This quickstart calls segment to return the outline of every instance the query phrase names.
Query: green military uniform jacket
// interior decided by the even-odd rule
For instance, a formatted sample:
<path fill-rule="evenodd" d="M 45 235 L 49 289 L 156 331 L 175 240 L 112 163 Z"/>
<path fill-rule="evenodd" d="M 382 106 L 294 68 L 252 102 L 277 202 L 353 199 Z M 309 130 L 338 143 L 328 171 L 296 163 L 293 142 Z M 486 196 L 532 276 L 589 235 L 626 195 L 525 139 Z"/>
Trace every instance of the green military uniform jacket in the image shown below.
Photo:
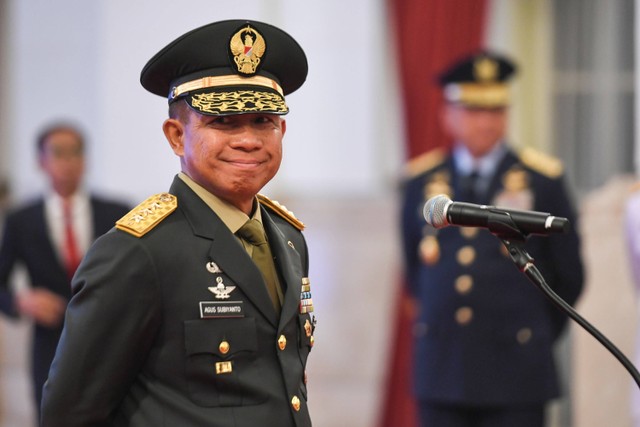
<path fill-rule="evenodd" d="M 281 215 L 262 205 L 262 218 L 283 286 L 284 300 L 280 317 L 276 314 L 259 271 L 237 239 L 214 212 L 182 181 L 176 178 L 169 192 L 140 211 L 139 216 L 157 215 L 156 224 L 139 237 L 118 229 L 112 230 L 94 244 L 76 274 L 73 285 L 74 295 L 68 307 L 63 334 L 44 390 L 42 421 L 43 427 L 152 426 L 267 427 L 310 426 L 305 379 L 305 366 L 313 341 L 313 321 L 301 306 L 302 283 L 308 283 L 308 252 L 302 233 Z M 176 200 L 178 205 L 173 212 L 166 213 Z"/>

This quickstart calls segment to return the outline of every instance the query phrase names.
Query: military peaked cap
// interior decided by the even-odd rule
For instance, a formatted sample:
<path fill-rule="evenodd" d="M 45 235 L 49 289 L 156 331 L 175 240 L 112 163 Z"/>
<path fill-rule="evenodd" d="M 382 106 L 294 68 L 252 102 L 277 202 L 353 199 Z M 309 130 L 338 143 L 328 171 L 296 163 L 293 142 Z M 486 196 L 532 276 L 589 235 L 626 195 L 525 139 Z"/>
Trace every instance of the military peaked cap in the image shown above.
<path fill-rule="evenodd" d="M 443 89 L 445 98 L 448 102 L 457 103 L 472 107 L 489 108 L 502 107 L 508 105 L 510 100 L 508 82 L 515 73 L 516 67 L 514 63 L 506 57 L 487 51 L 481 51 L 460 59 L 451 65 L 438 76 L 438 80 Z"/>
<path fill-rule="evenodd" d="M 209 24 L 190 31 L 170 43 L 148 61 L 141 73 L 140 80 L 143 87 L 156 95 L 168 97 L 169 104 L 183 98 L 197 112 L 208 115 L 224 115 L 262 112 L 276 114 L 285 114 L 289 111 L 283 97 L 298 89 L 305 81 L 308 69 L 306 55 L 298 43 L 286 32 L 269 24 L 247 20 L 228 20 Z"/>

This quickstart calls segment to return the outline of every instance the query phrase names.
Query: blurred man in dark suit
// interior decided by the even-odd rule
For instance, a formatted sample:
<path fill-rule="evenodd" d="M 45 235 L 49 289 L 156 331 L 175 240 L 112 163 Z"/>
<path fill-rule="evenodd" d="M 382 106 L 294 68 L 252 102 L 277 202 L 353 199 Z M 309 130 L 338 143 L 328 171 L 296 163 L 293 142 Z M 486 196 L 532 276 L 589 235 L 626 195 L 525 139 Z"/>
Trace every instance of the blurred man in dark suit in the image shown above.
<path fill-rule="evenodd" d="M 6 217 L 0 249 L 0 310 L 12 317 L 25 317 L 33 320 L 34 324 L 31 363 L 35 404 L 39 408 L 42 390 L 62 329 L 63 318 L 67 302 L 71 296 L 70 286 L 71 278 L 82 257 L 92 241 L 109 230 L 129 209 L 125 204 L 103 199 L 84 190 L 82 183 L 85 170 L 85 140 L 80 131 L 74 126 L 64 123 L 55 123 L 43 130 L 37 139 L 37 153 L 40 168 L 48 178 L 49 190 L 41 197 L 23 206 L 10 210 Z M 12 271 L 16 265 L 24 266 L 28 275 L 29 283 L 25 288 L 15 292 L 9 282 Z"/>
<path fill-rule="evenodd" d="M 455 63 L 440 75 L 445 102 L 442 113 L 442 124 L 455 142 L 451 151 L 439 150 L 427 153 L 410 164 L 411 175 L 405 184 L 402 226 L 406 271 L 410 292 L 416 301 L 414 385 L 422 425 L 432 427 L 539 427 L 543 425 L 545 403 L 560 394 L 552 349 L 565 324 L 565 316 L 548 302 L 545 298 L 514 265 L 500 240 L 483 228 L 450 227 L 437 230 L 426 224 L 422 212 L 424 202 L 439 193 L 457 201 L 547 212 L 568 218 L 574 227 L 570 234 L 529 238 L 525 246 L 551 287 L 571 305 L 575 302 L 584 284 L 574 210 L 564 187 L 560 162 L 530 151 L 517 153 L 507 145 L 505 138 L 510 100 L 508 82 L 515 71 L 515 65 L 507 58 L 488 52 L 478 52 Z"/>

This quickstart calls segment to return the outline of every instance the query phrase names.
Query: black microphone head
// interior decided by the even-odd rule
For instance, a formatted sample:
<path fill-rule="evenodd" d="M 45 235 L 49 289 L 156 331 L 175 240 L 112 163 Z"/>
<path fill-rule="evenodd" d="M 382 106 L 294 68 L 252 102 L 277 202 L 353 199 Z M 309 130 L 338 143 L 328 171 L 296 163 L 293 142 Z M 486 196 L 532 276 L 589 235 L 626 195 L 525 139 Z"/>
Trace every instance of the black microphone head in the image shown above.
<path fill-rule="evenodd" d="M 453 202 L 446 195 L 440 194 L 429 199 L 425 204 L 423 208 L 423 214 L 425 219 L 428 224 L 436 228 L 442 228 L 448 226 L 449 222 L 446 216 L 447 207 Z"/>

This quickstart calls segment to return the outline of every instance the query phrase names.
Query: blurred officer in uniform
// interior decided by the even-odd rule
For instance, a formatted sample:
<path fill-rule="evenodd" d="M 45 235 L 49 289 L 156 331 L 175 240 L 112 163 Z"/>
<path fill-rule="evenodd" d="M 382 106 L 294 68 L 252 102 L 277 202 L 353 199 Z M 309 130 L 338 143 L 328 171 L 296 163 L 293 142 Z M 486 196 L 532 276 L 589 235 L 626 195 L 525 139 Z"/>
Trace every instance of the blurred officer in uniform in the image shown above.
<path fill-rule="evenodd" d="M 314 339 L 307 245 L 301 231 L 304 225 L 285 208 L 257 193 L 276 174 L 281 162 L 286 123 L 282 116 L 289 111 L 283 97 L 299 88 L 307 78 L 307 57 L 292 36 L 266 23 L 244 20 L 227 20 L 197 28 L 176 39 L 149 60 L 140 74 L 143 87 L 156 95 L 168 96 L 169 114 L 162 127 L 171 148 L 180 159 L 181 171 L 174 179 L 169 191 L 151 196 L 117 222 L 116 228 L 94 243 L 76 275 L 63 333 L 44 391 L 41 422 L 43 427 L 116 426 L 305 427 L 311 425 L 308 409 L 305 367 Z"/>
<path fill-rule="evenodd" d="M 444 194 L 453 200 L 552 213 L 569 219 L 574 229 L 567 235 L 529 238 L 525 246 L 551 287 L 569 304 L 575 303 L 583 284 L 583 271 L 580 257 L 575 214 L 564 186 L 558 161 L 533 152 L 515 153 L 505 141 L 509 100 L 508 82 L 516 68 L 508 59 L 488 52 L 479 52 L 452 65 L 439 77 L 445 101 L 442 112 L 442 124 L 454 141 L 451 151 L 437 150 L 427 153 L 409 163 L 410 178 L 405 182 L 402 218 L 403 247 L 409 290 L 416 302 L 414 387 L 422 426 L 473 426 L 538 427 L 543 425 L 544 403 L 560 394 L 552 351 L 553 344 L 560 334 L 566 319 L 516 267 L 507 254 L 500 240 L 484 228 L 450 227 L 436 230 L 426 224 L 422 212 L 425 202 L 435 195 Z"/>
<path fill-rule="evenodd" d="M 625 237 L 629 253 L 629 263 L 632 269 L 632 276 L 635 286 L 637 307 L 640 307 L 640 183 L 634 185 L 633 190 L 626 203 L 625 210 Z M 631 408 L 633 423 L 633 427 L 640 427 L 640 391 L 635 381 L 632 385 L 631 398 Z M 637 327 L 635 359 L 635 366 L 640 366 L 640 323 Z"/>
<path fill-rule="evenodd" d="M 85 138 L 77 126 L 57 121 L 42 129 L 36 140 L 36 150 L 40 168 L 47 177 L 49 188 L 43 196 L 13 209 L 7 214 L 0 251 L 0 310 L 12 318 L 19 316 L 33 320 L 34 326 L 31 353 L 31 371 L 36 409 L 40 406 L 42 387 L 46 379 L 62 329 L 63 318 L 66 305 L 71 295 L 70 282 L 76 268 L 92 241 L 112 228 L 116 220 L 131 208 L 127 205 L 92 194 L 82 185 L 85 172 Z M 9 284 L 11 275 L 17 265 L 23 266 L 26 270 L 29 282 L 25 288 L 15 292 Z"/>

